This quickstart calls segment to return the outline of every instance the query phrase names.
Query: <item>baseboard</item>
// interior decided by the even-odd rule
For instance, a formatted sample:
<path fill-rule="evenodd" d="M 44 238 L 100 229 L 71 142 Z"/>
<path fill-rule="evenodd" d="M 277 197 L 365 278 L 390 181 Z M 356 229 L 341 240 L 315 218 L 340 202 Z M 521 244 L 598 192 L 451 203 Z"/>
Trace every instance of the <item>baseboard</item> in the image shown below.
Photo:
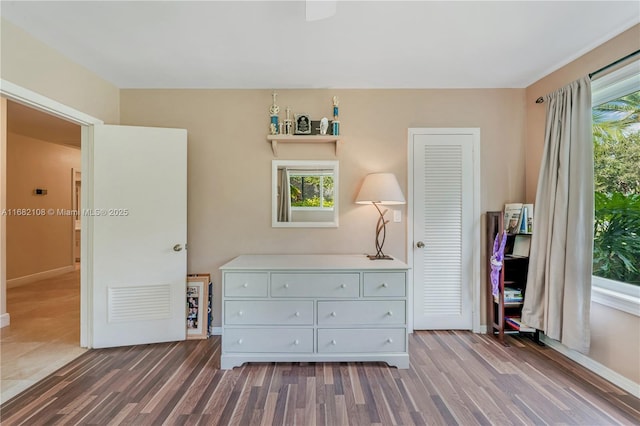
<path fill-rule="evenodd" d="M 64 274 L 75 270 L 75 265 L 70 265 L 63 267 L 41 272 L 21 277 L 10 279 L 6 281 L 7 288 L 12 288 L 32 283 L 41 280 L 50 278 Z"/>
<path fill-rule="evenodd" d="M 481 334 L 487 334 L 488 330 L 487 325 L 481 325 L 478 333 Z"/>
<path fill-rule="evenodd" d="M 9 313 L 5 313 L 0 315 L 0 328 L 6 327 L 6 326 L 10 325 L 10 317 Z"/>
<path fill-rule="evenodd" d="M 581 353 L 568 348 L 564 345 L 557 341 L 549 338 L 545 335 L 541 333 L 541 339 L 546 345 L 562 354 L 603 378 L 633 395 L 637 398 L 640 398 L 640 385 Z"/>
<path fill-rule="evenodd" d="M 222 335 L 222 327 L 213 327 L 213 329 L 211 335 Z"/>

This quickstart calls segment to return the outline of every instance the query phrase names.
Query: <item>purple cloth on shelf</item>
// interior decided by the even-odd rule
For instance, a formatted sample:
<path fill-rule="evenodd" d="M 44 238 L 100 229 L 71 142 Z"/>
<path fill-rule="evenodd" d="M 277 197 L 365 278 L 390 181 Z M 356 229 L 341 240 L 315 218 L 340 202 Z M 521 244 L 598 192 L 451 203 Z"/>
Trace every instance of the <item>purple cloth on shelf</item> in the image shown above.
<path fill-rule="evenodd" d="M 491 270 L 490 275 L 492 287 L 492 294 L 496 297 L 499 293 L 500 272 L 502 268 L 504 257 L 504 251 L 507 238 L 506 231 L 497 232 L 494 242 L 493 251 L 490 262 L 491 266 Z"/>

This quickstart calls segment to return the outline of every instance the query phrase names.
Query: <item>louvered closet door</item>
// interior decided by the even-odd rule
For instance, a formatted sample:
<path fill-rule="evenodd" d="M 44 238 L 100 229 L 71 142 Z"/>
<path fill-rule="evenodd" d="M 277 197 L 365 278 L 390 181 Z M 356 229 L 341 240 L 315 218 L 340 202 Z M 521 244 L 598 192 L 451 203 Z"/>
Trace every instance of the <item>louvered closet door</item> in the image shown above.
<path fill-rule="evenodd" d="M 414 190 L 413 196 L 414 286 L 414 329 L 472 329 L 473 311 L 472 301 L 473 247 L 473 181 L 474 177 L 473 152 L 473 134 L 413 134 Z"/>

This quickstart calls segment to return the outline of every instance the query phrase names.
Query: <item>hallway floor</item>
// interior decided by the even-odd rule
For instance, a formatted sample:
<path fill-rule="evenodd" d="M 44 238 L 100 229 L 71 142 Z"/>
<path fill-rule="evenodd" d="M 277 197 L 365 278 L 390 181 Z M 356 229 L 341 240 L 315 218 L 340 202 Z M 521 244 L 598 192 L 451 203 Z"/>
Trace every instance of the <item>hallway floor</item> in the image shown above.
<path fill-rule="evenodd" d="M 74 359 L 86 351 L 79 346 L 80 324 L 80 271 L 76 270 L 63 275 L 16 287 L 7 290 L 7 310 L 10 315 L 10 325 L 0 329 L 0 369 L 1 385 L 0 402 L 4 402 L 21 392 Z"/>

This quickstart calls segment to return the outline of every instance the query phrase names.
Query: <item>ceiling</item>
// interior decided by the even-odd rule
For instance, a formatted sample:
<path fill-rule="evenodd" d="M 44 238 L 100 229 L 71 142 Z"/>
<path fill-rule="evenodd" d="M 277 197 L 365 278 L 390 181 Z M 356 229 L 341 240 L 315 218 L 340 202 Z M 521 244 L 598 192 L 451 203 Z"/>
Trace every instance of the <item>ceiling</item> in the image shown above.
<path fill-rule="evenodd" d="M 80 147 L 81 141 L 81 127 L 75 124 L 23 105 L 9 100 L 7 103 L 7 128 L 8 132 L 22 135 L 44 141 L 73 146 Z"/>
<path fill-rule="evenodd" d="M 525 87 L 632 26 L 640 22 L 640 1 L 544 1 L 540 2 L 520 1 L 338 1 L 335 15 L 323 20 L 305 21 L 305 1 L 167 1 L 163 2 L 141 1 L 109 2 L 94 1 L 44 2 L 2 0 L 0 12 L 3 17 L 120 88 L 519 88 Z"/>

